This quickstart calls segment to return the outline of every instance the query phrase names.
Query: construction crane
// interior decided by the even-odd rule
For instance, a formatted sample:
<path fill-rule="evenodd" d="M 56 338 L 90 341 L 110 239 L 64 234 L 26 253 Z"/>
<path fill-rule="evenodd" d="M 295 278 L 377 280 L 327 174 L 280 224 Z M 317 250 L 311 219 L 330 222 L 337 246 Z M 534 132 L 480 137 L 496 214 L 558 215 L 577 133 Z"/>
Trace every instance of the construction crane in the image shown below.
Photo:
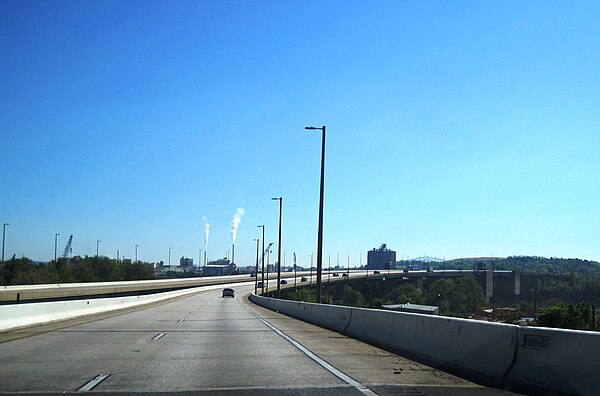
<path fill-rule="evenodd" d="M 72 252 L 72 246 L 71 248 L 73 236 L 72 233 L 69 238 L 62 257 L 67 260 Z"/>

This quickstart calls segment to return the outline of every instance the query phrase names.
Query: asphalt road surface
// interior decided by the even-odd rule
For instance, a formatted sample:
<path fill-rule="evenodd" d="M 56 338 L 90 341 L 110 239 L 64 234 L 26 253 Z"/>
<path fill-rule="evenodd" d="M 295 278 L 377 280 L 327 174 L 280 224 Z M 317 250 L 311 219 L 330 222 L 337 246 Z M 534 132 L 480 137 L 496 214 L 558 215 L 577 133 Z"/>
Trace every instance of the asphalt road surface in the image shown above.
<path fill-rule="evenodd" d="M 490 388 L 486 388 L 369 345 L 265 309 L 249 302 L 247 296 L 254 285 L 236 287 L 236 298 L 221 298 L 221 290 L 211 290 L 145 309 L 120 314 L 19 331 L 0 337 L 0 393 L 77 393 L 91 391 L 96 394 L 145 394 L 151 392 L 158 394 L 278 395 L 282 394 L 295 395 L 398 395 L 484 395 L 509 393 Z"/>

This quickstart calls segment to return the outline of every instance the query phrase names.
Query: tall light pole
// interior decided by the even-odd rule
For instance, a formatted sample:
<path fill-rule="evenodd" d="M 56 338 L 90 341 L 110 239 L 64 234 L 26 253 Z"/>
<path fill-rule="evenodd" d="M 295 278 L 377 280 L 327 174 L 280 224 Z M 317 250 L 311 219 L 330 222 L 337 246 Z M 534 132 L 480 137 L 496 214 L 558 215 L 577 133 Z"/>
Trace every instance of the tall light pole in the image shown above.
<path fill-rule="evenodd" d="M 331 255 L 328 255 L 328 282 L 330 282 L 331 272 Z"/>
<path fill-rule="evenodd" d="M 262 264 L 262 270 L 261 281 L 264 289 L 264 267 L 265 249 L 265 245 L 264 247 L 265 241 L 265 225 L 258 225 L 257 227 L 261 228 L 262 226 L 262 260 L 261 258 Z M 262 290 L 261 293 L 262 295 Z"/>
<path fill-rule="evenodd" d="M 101 241 L 102 240 L 97 240 L 97 252 L 96 257 L 99 257 L 99 245 Z"/>
<path fill-rule="evenodd" d="M 349 257 L 351 256 L 347 255 L 347 268 L 348 278 L 349 276 L 349 267 L 350 263 L 349 262 Z"/>
<path fill-rule="evenodd" d="M 137 264 L 138 260 L 138 249 L 139 245 L 136 244 L 135 247 L 135 261 Z"/>
<path fill-rule="evenodd" d="M 139 245 L 137 243 L 135 246 L 135 264 L 136 280 L 139 280 L 139 274 L 138 257 L 138 249 Z"/>
<path fill-rule="evenodd" d="M 269 273 L 268 269 L 270 260 L 270 254 L 271 252 L 270 247 L 272 244 L 272 243 L 268 246 L 267 251 L 267 276 L 266 291 L 268 294 L 269 278 Z"/>
<path fill-rule="evenodd" d="M 308 130 L 321 130 L 322 132 L 321 168 L 320 189 L 319 218 L 318 235 L 317 258 L 317 303 L 321 303 L 321 283 L 322 261 L 322 252 L 323 230 L 323 214 L 324 192 L 324 176 L 325 154 L 326 126 L 318 127 L 311 127 L 304 127 Z"/>
<path fill-rule="evenodd" d="M 169 247 L 168 254 L 168 277 L 170 277 L 171 273 L 171 253 L 172 247 Z"/>
<path fill-rule="evenodd" d="M 310 269 L 309 284 L 312 285 L 312 276 L 313 260 L 314 252 L 312 252 L 310 256 L 311 259 L 310 264 Z M 316 301 L 319 302 L 319 300 Z"/>
<path fill-rule="evenodd" d="M 6 226 L 11 225 L 8 223 L 3 223 L 3 228 L 2 247 L 2 274 L 1 272 L 2 278 L 2 283 L 4 286 L 4 269 L 5 245 L 5 234 Z"/>
<path fill-rule="evenodd" d="M 255 295 L 257 294 L 257 290 L 258 274 L 258 269 L 259 251 L 259 246 L 260 240 L 257 238 L 252 240 L 256 241 L 256 260 L 255 279 Z"/>
<path fill-rule="evenodd" d="M 54 261 L 56 262 L 57 258 L 57 237 L 61 234 L 57 233 L 55 235 L 54 257 Z"/>
<path fill-rule="evenodd" d="M 277 298 L 280 298 L 280 291 L 281 269 L 281 248 L 282 218 L 282 197 L 277 198 L 272 198 L 272 200 L 279 200 L 279 226 L 278 243 L 278 247 L 277 278 Z"/>

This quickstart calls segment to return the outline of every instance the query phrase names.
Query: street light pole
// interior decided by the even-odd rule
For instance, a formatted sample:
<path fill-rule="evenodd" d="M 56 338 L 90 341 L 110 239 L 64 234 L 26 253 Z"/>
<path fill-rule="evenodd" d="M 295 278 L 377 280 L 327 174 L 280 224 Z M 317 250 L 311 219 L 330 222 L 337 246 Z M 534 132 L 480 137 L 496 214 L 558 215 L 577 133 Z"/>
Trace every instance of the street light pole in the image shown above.
<path fill-rule="evenodd" d="M 309 280 L 310 280 L 309 284 L 312 285 L 312 276 L 313 260 L 314 252 L 312 252 L 310 256 L 311 257 L 310 266 L 310 273 Z M 319 301 L 318 299 L 317 301 Z"/>
<path fill-rule="evenodd" d="M 5 253 L 5 234 L 6 226 L 11 224 L 7 223 L 3 223 L 3 228 L 2 247 L 2 274 L 1 272 L 2 278 L 2 284 L 4 285 L 4 265 L 5 259 L 4 261 Z"/>
<path fill-rule="evenodd" d="M 57 237 L 61 234 L 57 233 L 55 235 L 55 244 L 54 248 L 55 246 L 54 253 L 54 260 L 56 263 L 57 257 Z"/>
<path fill-rule="evenodd" d="M 172 247 L 169 247 L 168 254 L 168 276 L 170 279 L 171 271 L 171 253 Z"/>
<path fill-rule="evenodd" d="M 264 267 L 265 249 L 265 245 L 264 247 L 265 241 L 265 225 L 258 225 L 257 227 L 261 228 L 262 227 L 262 267 L 261 281 L 264 289 Z M 262 291 L 261 289 L 261 293 L 262 295 Z"/>
<path fill-rule="evenodd" d="M 268 269 L 270 261 L 270 252 L 271 254 L 270 246 L 272 245 L 269 245 L 268 249 L 267 247 L 267 277 L 266 288 L 266 292 L 267 294 L 269 290 L 268 285 L 269 287 L 269 273 Z"/>
<path fill-rule="evenodd" d="M 255 242 L 256 240 L 256 260 L 255 279 L 255 295 L 257 294 L 257 290 L 258 274 L 258 269 L 259 251 L 259 246 L 260 240 L 258 239 L 254 239 Z"/>
<path fill-rule="evenodd" d="M 98 259 L 99 255 L 99 244 L 101 241 L 102 240 L 97 240 L 97 252 L 96 256 Z"/>
<path fill-rule="evenodd" d="M 135 247 L 135 264 L 136 280 L 139 280 L 139 274 L 138 257 L 138 246 L 140 246 L 136 244 Z"/>
<path fill-rule="evenodd" d="M 317 303 L 321 303 L 321 283 L 322 261 L 323 223 L 323 215 L 324 193 L 324 176 L 325 154 L 326 126 L 318 127 L 311 127 L 304 127 L 308 130 L 321 130 L 322 132 L 321 168 L 320 189 L 319 218 L 318 235 L 317 258 Z"/>
<path fill-rule="evenodd" d="M 282 224 L 282 197 L 277 198 L 272 198 L 272 200 L 279 200 L 279 224 L 278 247 L 278 255 L 277 268 L 278 266 L 277 273 L 277 298 L 280 298 L 280 292 L 281 284 L 280 286 L 281 276 L 281 244 Z"/>

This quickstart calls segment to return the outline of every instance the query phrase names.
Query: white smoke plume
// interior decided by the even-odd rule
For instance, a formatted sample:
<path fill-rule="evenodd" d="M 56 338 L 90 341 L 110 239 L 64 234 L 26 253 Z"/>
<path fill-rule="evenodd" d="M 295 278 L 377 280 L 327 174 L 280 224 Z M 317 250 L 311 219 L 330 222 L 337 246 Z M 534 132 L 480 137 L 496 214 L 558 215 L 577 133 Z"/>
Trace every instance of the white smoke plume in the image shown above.
<path fill-rule="evenodd" d="M 236 212 L 233 216 L 231 225 L 231 229 L 232 243 L 235 244 L 238 228 L 243 216 L 245 213 L 245 209 L 243 208 L 237 208 Z"/>
<path fill-rule="evenodd" d="M 203 216 L 203 219 L 205 223 L 205 234 L 204 247 L 205 253 L 207 248 L 209 236 L 209 229 L 210 225 L 207 222 L 207 220 L 205 216 Z"/>

